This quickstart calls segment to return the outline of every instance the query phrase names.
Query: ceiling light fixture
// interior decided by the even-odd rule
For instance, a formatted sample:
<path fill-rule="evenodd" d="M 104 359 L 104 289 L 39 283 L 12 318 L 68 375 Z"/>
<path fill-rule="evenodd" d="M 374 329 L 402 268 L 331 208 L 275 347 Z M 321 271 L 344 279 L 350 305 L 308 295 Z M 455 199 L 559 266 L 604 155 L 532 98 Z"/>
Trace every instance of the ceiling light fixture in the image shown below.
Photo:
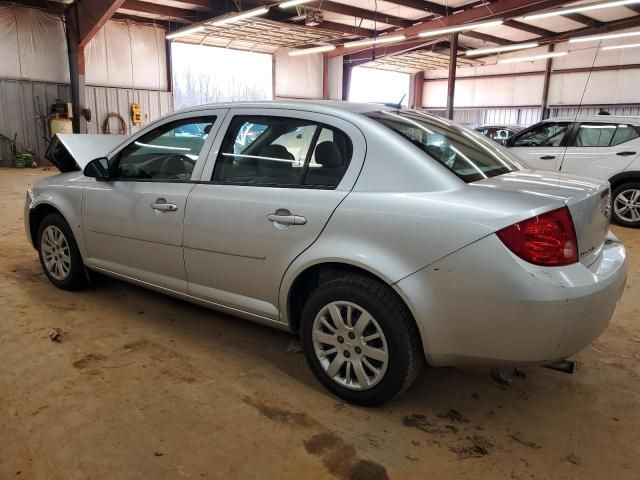
<path fill-rule="evenodd" d="M 640 47 L 640 44 L 626 44 L 622 45 L 616 45 L 612 46 L 602 47 L 601 50 L 613 50 L 618 49 L 635 48 Z"/>
<path fill-rule="evenodd" d="M 237 14 L 220 18 L 219 20 L 214 20 L 210 22 L 210 25 L 215 26 L 222 26 L 231 23 L 265 14 L 270 9 L 266 6 L 264 6 Z"/>
<path fill-rule="evenodd" d="M 374 38 L 361 40 L 350 42 L 344 43 L 344 48 L 354 48 L 363 46 L 384 44 L 389 43 L 401 41 L 406 39 L 406 35 L 400 35 L 388 36 L 387 35 Z"/>
<path fill-rule="evenodd" d="M 581 37 L 577 37 L 569 39 L 569 43 L 577 43 L 603 40 L 612 39 L 622 38 L 634 36 L 640 36 L 640 31 L 636 31 L 634 32 L 628 32 L 613 34 L 596 35 Z"/>
<path fill-rule="evenodd" d="M 335 50 L 336 47 L 333 45 L 326 45 L 324 46 L 312 47 L 310 48 L 290 50 L 289 52 L 289 56 L 298 56 L 317 53 L 321 53 L 330 51 Z"/>
<path fill-rule="evenodd" d="M 531 62 L 539 60 L 551 58 L 560 57 L 568 55 L 568 52 L 555 52 L 553 53 L 548 53 L 539 55 L 524 57 L 515 57 L 502 59 L 497 62 L 503 64 L 507 63 L 526 62 Z"/>
<path fill-rule="evenodd" d="M 615 0 L 613 1 L 598 2 L 596 3 L 564 8 L 528 15 L 522 17 L 523 20 L 529 20 L 545 18 L 575 13 L 622 6 L 640 3 L 640 0 Z"/>
<path fill-rule="evenodd" d="M 307 3 L 309 3 L 314 0 L 289 0 L 291 1 L 286 1 L 279 4 L 279 8 L 283 8 L 284 9 Z"/>
<path fill-rule="evenodd" d="M 534 42 L 530 43 L 527 43 L 511 45 L 498 47 L 469 50 L 465 52 L 465 56 L 476 56 L 480 55 L 497 53 L 513 51 L 532 48 L 538 47 L 540 43 Z"/>
<path fill-rule="evenodd" d="M 460 32 L 472 30 L 483 28 L 488 28 L 497 26 L 502 25 L 505 21 L 501 20 L 494 20 L 490 21 L 467 24 L 422 32 L 419 35 L 419 37 L 430 37 L 442 35 L 452 33 Z"/>
<path fill-rule="evenodd" d="M 184 36 L 204 30 L 206 28 L 202 25 L 199 25 L 199 26 L 188 28 L 184 30 L 178 31 L 168 35 L 167 34 L 165 38 L 168 40 L 171 40 L 180 37 Z"/>

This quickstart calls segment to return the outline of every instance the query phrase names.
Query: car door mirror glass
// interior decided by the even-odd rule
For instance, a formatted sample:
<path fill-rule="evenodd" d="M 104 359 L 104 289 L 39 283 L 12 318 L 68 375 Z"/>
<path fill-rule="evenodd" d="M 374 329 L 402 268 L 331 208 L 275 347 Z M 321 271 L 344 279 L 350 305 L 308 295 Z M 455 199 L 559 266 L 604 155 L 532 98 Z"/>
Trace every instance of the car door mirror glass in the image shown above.
<path fill-rule="evenodd" d="M 104 181 L 109 179 L 109 170 L 108 159 L 105 157 L 101 157 L 93 160 L 87 164 L 84 170 L 84 175 L 88 177 L 93 178 Z"/>

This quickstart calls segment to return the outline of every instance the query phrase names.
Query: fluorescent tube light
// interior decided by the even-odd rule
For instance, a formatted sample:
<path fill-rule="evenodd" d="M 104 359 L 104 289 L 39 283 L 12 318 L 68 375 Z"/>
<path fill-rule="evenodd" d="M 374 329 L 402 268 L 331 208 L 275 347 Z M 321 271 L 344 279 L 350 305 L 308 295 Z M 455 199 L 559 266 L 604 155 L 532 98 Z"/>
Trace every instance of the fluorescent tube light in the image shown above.
<path fill-rule="evenodd" d="M 204 30 L 206 28 L 205 27 L 201 25 L 199 26 L 198 26 L 179 31 L 176 32 L 165 36 L 166 39 L 169 40 L 184 36 Z"/>
<path fill-rule="evenodd" d="M 289 52 L 289 56 L 298 56 L 317 53 L 321 53 L 330 51 L 335 50 L 336 47 L 333 45 L 324 45 L 326 46 L 321 46 L 302 49 L 290 50 Z"/>
<path fill-rule="evenodd" d="M 515 57 L 502 59 L 497 62 L 503 64 L 506 63 L 513 63 L 518 62 L 533 61 L 551 58 L 560 57 L 568 55 L 568 52 L 555 52 L 553 53 L 548 53 L 539 55 L 524 57 Z"/>
<path fill-rule="evenodd" d="M 487 28 L 501 25 L 505 22 L 501 19 L 491 21 L 467 24 L 422 32 L 418 35 L 421 37 L 431 37 L 451 33 L 461 32 L 483 28 Z"/>
<path fill-rule="evenodd" d="M 602 40 L 622 38 L 634 36 L 640 36 L 640 31 L 636 31 L 634 32 L 628 32 L 613 34 L 594 35 L 590 36 L 581 37 L 577 37 L 569 39 L 569 43 L 577 43 L 593 41 L 598 41 Z"/>
<path fill-rule="evenodd" d="M 238 14 L 225 17 L 210 22 L 210 25 L 215 26 L 222 26 L 231 23 L 265 14 L 270 9 L 266 6 L 261 7 L 243 12 Z"/>
<path fill-rule="evenodd" d="M 581 5 L 553 10 L 524 16 L 521 18 L 524 20 L 529 20 L 545 18 L 569 14 L 608 8 L 617 7 L 640 3 L 640 0 L 615 0 L 613 1 L 599 2 L 591 4 Z"/>
<path fill-rule="evenodd" d="M 286 1 L 279 4 L 279 8 L 283 8 L 284 9 L 303 4 L 310 2 L 314 0 L 289 0 L 291 1 Z"/>
<path fill-rule="evenodd" d="M 388 36 L 387 35 L 374 38 L 361 40 L 350 42 L 345 43 L 344 46 L 346 48 L 353 48 L 362 46 L 375 45 L 390 43 L 405 40 L 407 36 L 403 35 Z"/>
<path fill-rule="evenodd" d="M 640 47 L 640 44 L 626 44 L 622 45 L 616 45 L 612 46 L 602 47 L 601 50 L 613 50 L 618 49 L 635 48 Z"/>
<path fill-rule="evenodd" d="M 465 56 L 476 56 L 486 54 L 498 53 L 519 50 L 533 48 L 538 47 L 540 43 L 534 42 L 530 43 L 527 43 L 511 45 L 498 47 L 469 50 L 465 52 Z"/>

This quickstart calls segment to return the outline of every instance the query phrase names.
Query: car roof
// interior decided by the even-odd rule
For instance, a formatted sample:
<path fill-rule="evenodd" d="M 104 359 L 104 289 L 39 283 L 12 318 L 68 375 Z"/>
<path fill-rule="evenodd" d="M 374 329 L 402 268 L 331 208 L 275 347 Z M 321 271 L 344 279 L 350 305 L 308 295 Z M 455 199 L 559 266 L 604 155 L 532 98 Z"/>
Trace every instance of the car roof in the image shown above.
<path fill-rule="evenodd" d="M 640 116 L 627 116 L 605 115 L 578 115 L 580 116 L 564 117 L 556 117 L 547 119 L 543 122 L 567 121 L 568 122 L 599 122 L 608 123 L 612 122 L 640 124 Z"/>
<path fill-rule="evenodd" d="M 183 113 L 192 111 L 195 112 L 206 109 L 217 108 L 273 108 L 310 109 L 319 112 L 325 112 L 334 111 L 358 113 L 365 113 L 384 110 L 398 110 L 398 106 L 392 106 L 382 103 L 375 103 L 353 102 L 329 100 L 277 100 L 273 101 L 253 101 L 231 102 L 218 103 L 202 105 L 195 107 L 191 107 L 180 110 Z"/>

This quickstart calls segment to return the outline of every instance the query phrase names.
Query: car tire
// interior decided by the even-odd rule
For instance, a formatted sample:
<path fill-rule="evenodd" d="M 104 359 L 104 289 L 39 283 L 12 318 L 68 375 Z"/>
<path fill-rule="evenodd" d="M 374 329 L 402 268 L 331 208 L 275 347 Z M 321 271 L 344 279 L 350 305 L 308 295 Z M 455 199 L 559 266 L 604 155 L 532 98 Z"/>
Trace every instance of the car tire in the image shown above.
<path fill-rule="evenodd" d="M 73 234 L 68 224 L 60 214 L 50 213 L 40 222 L 37 233 L 37 247 L 42 268 L 48 279 L 58 288 L 71 291 L 83 289 L 87 286 L 88 280 L 83 261 Z"/>
<path fill-rule="evenodd" d="M 636 228 L 640 227 L 640 182 L 629 182 L 618 186 L 613 190 L 612 197 L 612 220 L 618 224 L 623 226 Z"/>
<path fill-rule="evenodd" d="M 421 369 L 424 359 L 420 334 L 412 316 L 403 302 L 390 287 L 369 277 L 356 274 L 346 274 L 320 285 L 308 298 L 302 311 L 301 326 L 301 336 L 304 353 L 312 371 L 321 383 L 334 394 L 350 403 L 366 406 L 374 406 L 389 401 L 407 389 L 417 377 Z"/>

